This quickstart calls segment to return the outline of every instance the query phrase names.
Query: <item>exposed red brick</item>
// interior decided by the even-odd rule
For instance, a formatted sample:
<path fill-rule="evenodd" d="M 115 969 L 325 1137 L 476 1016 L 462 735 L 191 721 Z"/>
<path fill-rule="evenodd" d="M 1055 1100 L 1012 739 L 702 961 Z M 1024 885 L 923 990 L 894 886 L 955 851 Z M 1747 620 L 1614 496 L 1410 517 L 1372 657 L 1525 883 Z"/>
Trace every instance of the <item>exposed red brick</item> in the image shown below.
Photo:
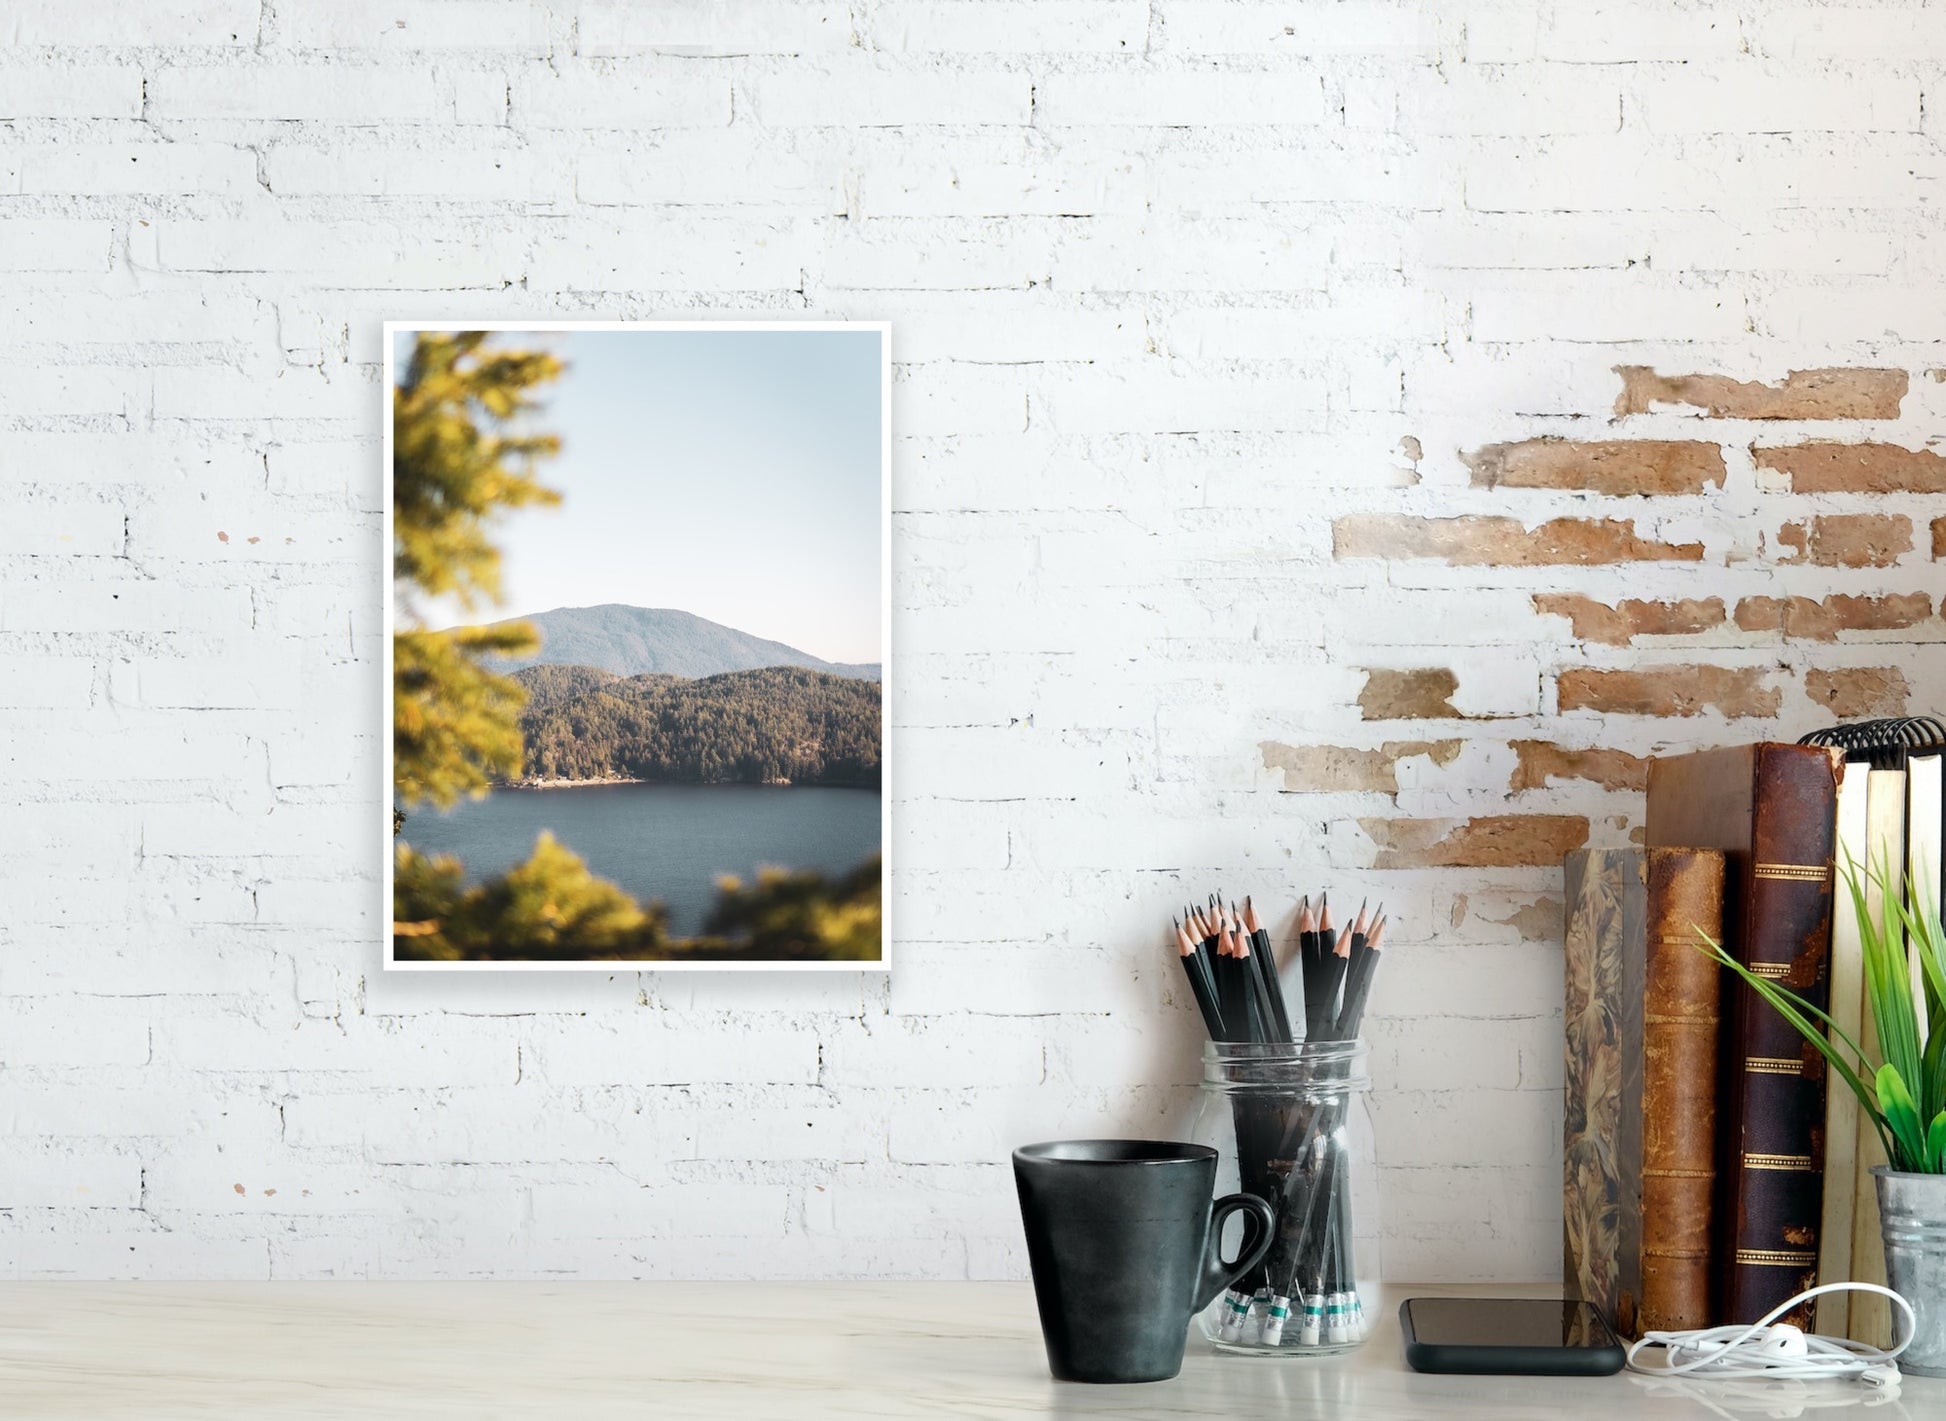
<path fill-rule="evenodd" d="M 1463 745 L 1459 740 L 1386 742 L 1376 749 L 1326 745 L 1296 746 L 1264 741 L 1259 746 L 1265 768 L 1282 772 L 1285 792 L 1376 792 L 1390 795 L 1398 793 L 1397 763 L 1408 756 L 1428 756 L 1436 765 L 1450 764 Z"/>
<path fill-rule="evenodd" d="M 1740 629 L 1751 632 L 1784 631 L 1788 621 L 1795 620 L 1797 627 L 1810 629 L 1810 639 L 1835 640 L 1835 620 L 1826 614 L 1821 603 L 1809 598 L 1752 597 L 1740 600 L 1735 610 L 1734 619 Z M 1802 637 L 1807 634 L 1801 630 L 1793 634 Z"/>
<path fill-rule="evenodd" d="M 1379 869 L 1442 867 L 1553 867 L 1567 851 L 1586 845 L 1590 828 L 1585 816 L 1543 815 L 1483 816 L 1462 821 L 1411 819 L 1360 819 L 1360 825 L 1379 847 L 1372 867 Z"/>
<path fill-rule="evenodd" d="M 1542 942 L 1561 942 L 1564 923 L 1564 903 L 1560 898 L 1543 897 L 1521 905 L 1507 917 L 1495 918 L 1481 914 L 1483 921 L 1516 928 L 1523 941 Z"/>
<path fill-rule="evenodd" d="M 1844 630 L 1897 630 L 1910 628 L 1931 618 L 1932 604 L 1924 592 L 1873 597 L 1836 594 L 1821 601 L 1804 597 L 1753 597 L 1740 600 L 1735 611 L 1735 623 L 1745 631 L 1781 631 L 1787 639 L 1831 642 Z"/>
<path fill-rule="evenodd" d="M 1781 703 L 1781 692 L 1763 685 L 1766 667 L 1733 668 L 1708 665 L 1664 665 L 1631 670 L 1608 670 L 1580 667 L 1563 670 L 1559 678 L 1560 710 L 1588 709 L 1612 713 L 1664 717 L 1689 717 L 1712 707 L 1728 718 L 1776 715 Z"/>
<path fill-rule="evenodd" d="M 1712 417 L 1750 419 L 1896 419 L 1909 384 L 1906 371 L 1887 369 L 1825 369 L 1789 372 L 1779 384 L 1739 381 L 1715 374 L 1661 375 L 1647 366 L 1617 366 L 1623 385 L 1614 410 L 1617 416 L 1646 413 L 1656 404 L 1679 405 L 1703 409 Z"/>
<path fill-rule="evenodd" d="M 1837 492 L 1878 493 L 1910 492 L 1931 493 L 1946 492 L 1946 458 L 1930 450 L 1914 450 L 1883 443 L 1848 444 L 1831 442 L 1816 442 L 1793 446 L 1751 449 L 1757 467 L 1781 471 L 1790 477 L 1792 491 L 1802 493 Z"/>
<path fill-rule="evenodd" d="M 1532 598 L 1536 612 L 1569 617 L 1577 638 L 1616 646 L 1629 644 L 1637 635 L 1678 635 L 1699 632 L 1725 623 L 1725 606 L 1720 598 L 1666 602 L 1625 599 L 1612 606 L 1578 593 L 1540 593 Z"/>
<path fill-rule="evenodd" d="M 1838 718 L 1847 718 L 1902 715 L 1906 712 L 1909 687 L 1902 670 L 1896 667 L 1855 667 L 1835 669 L 1812 668 L 1806 675 L 1805 692 L 1809 699 Z"/>
<path fill-rule="evenodd" d="M 1461 718 L 1461 712 L 1451 704 L 1450 698 L 1457 689 L 1457 677 L 1452 671 L 1442 668 L 1416 668 L 1404 670 L 1376 669 L 1367 671 L 1367 681 L 1359 697 L 1361 719 L 1368 720 Z"/>
<path fill-rule="evenodd" d="M 1933 609 L 1930 598 L 1923 592 L 1877 596 L 1832 595 L 1824 599 L 1823 607 L 1836 618 L 1840 630 L 1900 630 L 1913 627 L 1931 618 Z"/>
<path fill-rule="evenodd" d="M 1937 560 L 1946 559 L 1946 515 L 1932 519 L 1931 527 L 1932 559 Z"/>
<path fill-rule="evenodd" d="M 1582 565 L 1640 561 L 1702 561 L 1703 547 L 1701 543 L 1667 544 L 1637 537 L 1632 520 L 1553 519 L 1530 530 L 1517 518 L 1472 515 L 1442 519 L 1383 514 L 1354 514 L 1334 520 L 1334 555 L 1339 558 L 1439 559 L 1457 565 Z"/>
<path fill-rule="evenodd" d="M 1787 563 L 1810 563 L 1822 566 L 1887 567 L 1912 548 L 1912 526 L 1907 516 L 1892 514 L 1836 514 L 1815 516 L 1806 523 L 1788 523 L 1779 530 L 1778 543 L 1793 552 L 1777 561 Z"/>
<path fill-rule="evenodd" d="M 1614 748 L 1571 749 L 1548 741 L 1524 740 L 1511 742 L 1518 759 L 1508 787 L 1512 791 L 1547 788 L 1552 779 L 1588 780 L 1611 790 L 1640 791 L 1646 789 L 1647 758 Z"/>
<path fill-rule="evenodd" d="M 1479 487 L 1513 487 L 1586 490 L 1611 495 L 1677 495 L 1701 493 L 1705 487 L 1721 487 L 1726 474 L 1720 446 L 1692 441 L 1631 440 L 1578 442 L 1556 437 L 1543 437 L 1519 442 L 1495 444 L 1462 456 L 1472 473 L 1472 483 Z"/>

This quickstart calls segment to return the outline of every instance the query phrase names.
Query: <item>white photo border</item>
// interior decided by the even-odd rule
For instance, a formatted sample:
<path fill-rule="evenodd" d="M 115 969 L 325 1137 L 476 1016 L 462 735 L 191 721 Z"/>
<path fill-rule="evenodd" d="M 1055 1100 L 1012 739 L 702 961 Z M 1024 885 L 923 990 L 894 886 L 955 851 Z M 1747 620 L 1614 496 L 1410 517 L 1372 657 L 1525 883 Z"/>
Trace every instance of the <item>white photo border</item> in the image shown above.
<path fill-rule="evenodd" d="M 421 320 L 383 321 L 382 414 L 383 557 L 383 662 L 380 805 L 382 884 L 382 960 L 385 971 L 434 973 L 548 971 L 661 972 L 843 972 L 890 973 L 892 953 L 891 874 L 892 825 L 889 768 L 891 687 L 894 672 L 891 630 L 891 322 L 878 321 L 767 320 L 671 321 Z M 392 652 L 395 618 L 391 565 L 394 546 L 393 424 L 394 351 L 397 335 L 424 331 L 568 333 L 637 331 L 674 333 L 875 331 L 879 338 L 880 371 L 881 701 L 881 955 L 876 961 L 749 961 L 705 962 L 640 959 L 450 962 L 396 960 L 391 929 L 395 881 L 393 694 Z"/>

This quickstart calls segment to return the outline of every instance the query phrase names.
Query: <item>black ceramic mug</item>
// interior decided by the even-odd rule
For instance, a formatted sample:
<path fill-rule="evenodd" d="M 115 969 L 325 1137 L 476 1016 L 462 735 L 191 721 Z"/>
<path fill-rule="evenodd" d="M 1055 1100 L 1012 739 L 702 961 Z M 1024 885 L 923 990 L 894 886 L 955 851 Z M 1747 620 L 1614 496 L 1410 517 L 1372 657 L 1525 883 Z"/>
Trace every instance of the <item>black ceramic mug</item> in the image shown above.
<path fill-rule="evenodd" d="M 1262 1259 L 1272 1240 L 1276 1217 L 1267 1202 L 1250 1194 L 1233 1194 L 1212 1203 L 1217 1153 L 1208 1147 L 1184 1143 L 1135 1140 L 1082 1140 L 1028 1145 L 1012 1152 L 1028 1250 L 1050 1370 L 1058 1380 L 1098 1383 L 1147 1382 L 1173 1378 L 1181 1368 L 1190 1320 Z M 1241 1211 L 1246 1228 L 1241 1254 L 1233 1263 L 1221 1259 L 1222 1223 Z"/>

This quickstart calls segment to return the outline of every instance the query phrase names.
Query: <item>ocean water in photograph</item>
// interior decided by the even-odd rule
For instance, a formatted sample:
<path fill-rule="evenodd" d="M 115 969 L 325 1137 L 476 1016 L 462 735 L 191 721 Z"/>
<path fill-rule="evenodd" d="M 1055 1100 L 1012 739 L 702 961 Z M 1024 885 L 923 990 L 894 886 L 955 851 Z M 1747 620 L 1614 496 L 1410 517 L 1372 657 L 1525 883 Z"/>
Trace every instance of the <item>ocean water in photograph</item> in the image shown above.
<path fill-rule="evenodd" d="M 528 859 L 540 831 L 547 830 L 586 861 L 591 871 L 643 900 L 660 899 L 669 907 L 671 930 L 682 936 L 700 931 L 722 874 L 751 878 L 762 865 L 844 872 L 881 849 L 881 795 L 874 789 L 805 786 L 622 784 L 543 790 L 499 789 L 478 801 L 464 801 L 445 815 L 426 808 L 410 813 L 401 838 L 424 854 L 456 854 L 466 866 L 469 883 L 500 873 Z"/>

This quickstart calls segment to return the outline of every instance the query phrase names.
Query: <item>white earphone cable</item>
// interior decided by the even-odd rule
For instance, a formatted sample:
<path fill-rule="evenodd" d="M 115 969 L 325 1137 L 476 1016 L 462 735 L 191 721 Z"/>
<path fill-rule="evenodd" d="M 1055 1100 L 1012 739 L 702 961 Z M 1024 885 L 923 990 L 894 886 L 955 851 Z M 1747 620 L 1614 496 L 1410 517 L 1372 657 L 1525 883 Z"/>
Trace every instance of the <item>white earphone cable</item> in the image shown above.
<path fill-rule="evenodd" d="M 1896 1384 L 1898 1373 L 1893 1361 L 1912 1341 L 1917 1321 L 1911 1304 L 1897 1292 L 1871 1283 L 1843 1282 L 1807 1289 L 1749 1326 L 1734 1325 L 1690 1331 L 1650 1331 L 1627 1349 L 1627 1365 L 1631 1371 L 1658 1377 L 1689 1376 L 1704 1378 L 1856 1378 L 1878 1385 Z M 1805 1333 L 1790 1324 L 1778 1324 L 1776 1320 L 1808 1299 L 1838 1291 L 1868 1292 L 1886 1297 L 1904 1313 L 1903 1338 L 1888 1351 L 1855 1341 Z M 1664 1360 L 1653 1363 L 1637 1359 L 1649 1348 L 1660 1349 Z"/>

